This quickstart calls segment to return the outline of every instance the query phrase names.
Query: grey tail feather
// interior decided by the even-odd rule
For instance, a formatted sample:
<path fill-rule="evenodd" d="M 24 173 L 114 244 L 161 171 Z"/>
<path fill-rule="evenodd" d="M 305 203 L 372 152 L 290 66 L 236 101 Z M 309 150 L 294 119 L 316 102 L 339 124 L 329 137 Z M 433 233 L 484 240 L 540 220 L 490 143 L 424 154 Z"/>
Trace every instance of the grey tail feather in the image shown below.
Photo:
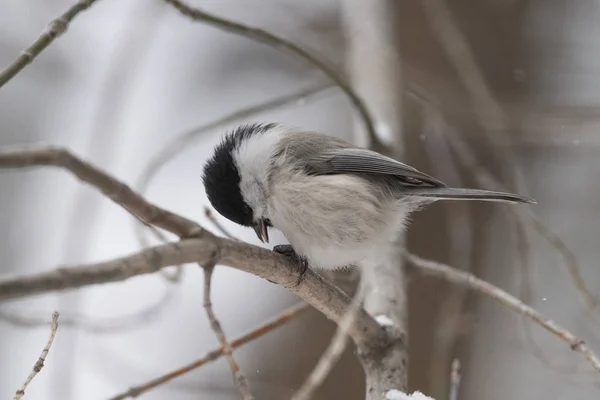
<path fill-rule="evenodd" d="M 502 192 L 474 189 L 441 187 L 429 188 L 405 187 L 402 191 L 404 195 L 451 200 L 469 200 L 492 201 L 515 203 L 519 203 L 538 204 L 534 199 L 514 194 Z"/>

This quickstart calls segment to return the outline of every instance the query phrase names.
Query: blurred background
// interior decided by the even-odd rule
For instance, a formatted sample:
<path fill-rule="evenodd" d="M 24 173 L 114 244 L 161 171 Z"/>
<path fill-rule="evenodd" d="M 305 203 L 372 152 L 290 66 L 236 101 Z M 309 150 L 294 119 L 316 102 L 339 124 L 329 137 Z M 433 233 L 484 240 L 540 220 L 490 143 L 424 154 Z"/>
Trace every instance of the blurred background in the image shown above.
<path fill-rule="evenodd" d="M 417 254 L 464 268 L 512 293 L 583 338 L 593 348 L 600 349 L 600 308 L 594 307 L 599 290 L 600 187 L 596 179 L 600 173 L 600 24 L 600 1 L 454 0 L 425 0 L 421 2 L 394 2 L 381 22 L 393 27 L 387 33 L 402 61 L 390 91 L 400 93 L 404 160 L 452 185 L 486 186 L 485 177 L 494 177 L 510 189 L 536 198 L 539 204 L 530 208 L 542 226 L 515 217 L 506 205 L 438 203 L 413 216 L 408 247 Z M 0 91 L 0 145 L 39 143 L 62 145 L 141 191 L 143 177 L 158 155 L 186 133 L 236 111 L 329 83 L 322 73 L 305 62 L 271 47 L 186 19 L 161 1 L 103 1 L 77 17 L 68 31 Z M 187 363 L 218 346 L 202 308 L 202 271 L 187 265 L 179 284 L 158 275 L 61 294 L 0 304 L 0 398 L 11 398 L 29 373 L 48 337 L 48 322 L 54 309 L 61 313 L 61 325 L 43 370 L 28 388 L 25 399 L 104 399 Z M 564 343 L 491 300 L 442 282 L 410 273 L 410 388 L 446 400 L 450 362 L 458 356 L 464 365 L 460 399 L 598 399 L 600 384 L 590 366 Z M 134 220 L 126 212 L 64 172 L 49 169 L 0 171 L 0 274 L 29 274 L 65 265 L 97 262 L 139 250 Z M 338 89 L 326 89 L 233 122 L 194 136 L 155 169 L 143 189 L 152 202 L 198 221 L 218 233 L 203 214 L 207 203 L 201 180 L 201 167 L 223 133 L 241 122 L 276 121 L 357 140 L 355 111 Z M 377 77 L 378 54 L 359 57 L 361 23 L 371 16 L 354 8 L 358 0 L 257 0 L 195 1 L 189 3 L 212 13 L 267 30 L 304 47 L 350 77 L 363 67 Z M 286 399 L 298 388 L 316 363 L 335 326 L 313 309 L 291 322 L 234 352 L 258 399 Z M 230 340 L 300 301 L 283 288 L 226 267 L 218 267 L 214 277 L 212 303 Z M 48 22 L 66 10 L 73 1 L 7 0 L 0 7 L 0 66 L 7 65 L 40 34 Z M 141 396 L 145 399 L 239 399 L 226 362 L 221 359 Z M 364 394 L 362 371 L 350 348 L 319 391 L 318 399 L 362 399 Z M 220 219 L 234 235 L 258 245 L 254 233 Z M 274 234 L 273 244 L 285 243 L 283 236 Z"/>

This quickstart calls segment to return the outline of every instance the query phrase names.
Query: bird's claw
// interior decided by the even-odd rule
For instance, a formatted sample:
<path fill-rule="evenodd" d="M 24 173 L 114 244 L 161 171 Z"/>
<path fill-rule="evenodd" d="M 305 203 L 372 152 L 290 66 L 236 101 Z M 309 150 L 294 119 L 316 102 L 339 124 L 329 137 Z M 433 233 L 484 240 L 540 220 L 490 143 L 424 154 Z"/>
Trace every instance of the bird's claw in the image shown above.
<path fill-rule="evenodd" d="M 300 270 L 300 275 L 298 284 L 300 283 L 308 269 L 308 260 L 302 256 L 298 255 L 291 245 L 277 245 L 273 247 L 273 251 L 277 253 L 281 254 L 287 257 L 299 266 Z"/>

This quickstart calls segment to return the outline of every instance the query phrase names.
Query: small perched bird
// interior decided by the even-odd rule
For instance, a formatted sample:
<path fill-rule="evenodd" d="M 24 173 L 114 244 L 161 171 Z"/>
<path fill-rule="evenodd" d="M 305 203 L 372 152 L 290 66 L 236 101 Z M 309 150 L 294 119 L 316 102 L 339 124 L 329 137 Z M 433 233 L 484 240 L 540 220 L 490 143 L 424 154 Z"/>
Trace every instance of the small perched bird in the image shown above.
<path fill-rule="evenodd" d="M 268 228 L 273 227 L 281 231 L 291 244 L 276 246 L 273 250 L 287 255 L 304 264 L 319 268 L 330 269 L 353 265 L 366 268 L 375 263 L 382 262 L 405 227 L 408 214 L 427 204 L 443 199 L 496 201 L 514 203 L 536 203 L 532 199 L 514 194 L 465 188 L 450 188 L 440 181 L 407 165 L 373 151 L 357 147 L 340 139 L 319 133 L 294 129 L 276 123 L 243 125 L 226 135 L 204 167 L 203 180 L 208 199 L 219 214 L 238 224 L 253 228 L 261 242 L 268 243 Z"/>

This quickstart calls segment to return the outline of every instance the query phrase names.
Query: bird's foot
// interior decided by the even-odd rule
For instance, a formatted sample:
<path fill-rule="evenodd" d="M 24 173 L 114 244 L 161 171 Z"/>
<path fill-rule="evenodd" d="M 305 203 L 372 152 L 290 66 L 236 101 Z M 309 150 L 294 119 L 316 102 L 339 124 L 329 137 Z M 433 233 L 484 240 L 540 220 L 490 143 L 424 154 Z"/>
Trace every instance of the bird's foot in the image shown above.
<path fill-rule="evenodd" d="M 274 252 L 281 254 L 287 257 L 299 266 L 300 272 L 298 283 L 299 285 L 303 278 L 305 274 L 308 269 L 308 260 L 304 257 L 300 256 L 293 248 L 291 245 L 276 245 L 273 249 Z"/>

